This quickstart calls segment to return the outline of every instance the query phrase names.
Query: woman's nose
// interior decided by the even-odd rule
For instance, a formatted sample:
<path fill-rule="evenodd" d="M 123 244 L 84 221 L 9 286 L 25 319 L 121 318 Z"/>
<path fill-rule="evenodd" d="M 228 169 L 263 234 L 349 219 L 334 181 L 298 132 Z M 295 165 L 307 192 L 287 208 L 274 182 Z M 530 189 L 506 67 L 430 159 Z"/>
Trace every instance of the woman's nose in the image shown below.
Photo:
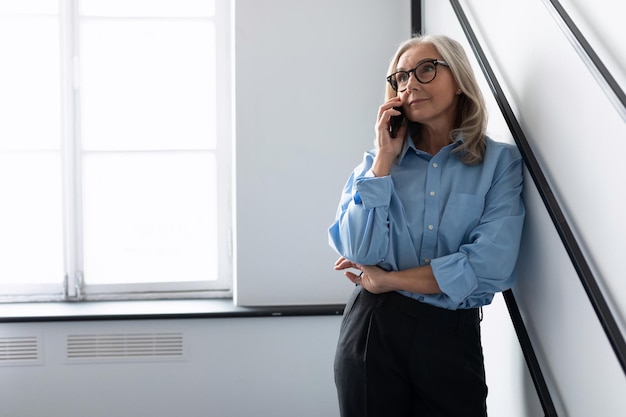
<path fill-rule="evenodd" d="M 417 79 L 415 72 L 416 71 L 413 71 L 409 73 L 409 77 L 407 81 L 407 88 L 405 89 L 409 90 L 413 89 L 417 86 L 420 86 L 421 84 Z"/>

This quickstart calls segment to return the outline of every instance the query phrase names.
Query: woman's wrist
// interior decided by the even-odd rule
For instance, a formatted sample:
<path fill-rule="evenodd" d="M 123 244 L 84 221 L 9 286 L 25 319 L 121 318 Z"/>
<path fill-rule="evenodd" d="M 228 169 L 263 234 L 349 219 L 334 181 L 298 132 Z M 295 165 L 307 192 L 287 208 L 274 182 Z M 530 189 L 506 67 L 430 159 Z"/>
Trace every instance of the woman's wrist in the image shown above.
<path fill-rule="evenodd" d="M 386 166 L 387 164 L 376 163 L 378 162 L 374 160 L 374 163 L 371 169 L 372 172 L 375 177 L 379 177 L 388 176 L 390 172 L 391 168 L 391 166 Z"/>

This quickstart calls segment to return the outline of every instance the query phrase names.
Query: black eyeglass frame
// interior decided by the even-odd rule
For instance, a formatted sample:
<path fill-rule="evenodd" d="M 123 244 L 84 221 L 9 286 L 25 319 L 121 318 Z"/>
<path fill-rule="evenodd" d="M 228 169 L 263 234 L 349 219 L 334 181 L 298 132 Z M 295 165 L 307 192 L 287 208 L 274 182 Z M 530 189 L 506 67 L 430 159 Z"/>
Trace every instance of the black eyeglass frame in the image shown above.
<path fill-rule="evenodd" d="M 447 62 L 436 59 L 429 59 L 421 62 L 414 68 L 410 70 L 406 71 L 402 70 L 401 71 L 397 71 L 387 77 L 387 81 L 396 92 L 404 92 L 408 87 L 402 90 L 398 90 L 398 85 L 394 78 L 397 74 L 402 73 L 406 73 L 408 78 L 407 79 L 407 83 L 412 73 L 417 81 L 422 84 L 427 84 L 431 82 L 436 78 L 438 65 L 442 65 L 448 67 L 450 67 Z M 425 82 L 420 80 L 418 76 L 416 71 L 418 68 L 426 63 L 430 63 L 434 65 L 435 71 L 433 78 Z"/>

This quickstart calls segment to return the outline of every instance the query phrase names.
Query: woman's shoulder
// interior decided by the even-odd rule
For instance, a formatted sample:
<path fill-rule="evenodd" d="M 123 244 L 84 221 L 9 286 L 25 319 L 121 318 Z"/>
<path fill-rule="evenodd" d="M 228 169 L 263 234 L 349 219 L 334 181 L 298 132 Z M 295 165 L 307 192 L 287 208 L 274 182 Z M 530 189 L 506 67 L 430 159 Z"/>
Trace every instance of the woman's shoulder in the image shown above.
<path fill-rule="evenodd" d="M 508 159 L 514 160 L 521 159 L 521 155 L 516 145 L 512 143 L 500 141 L 495 140 L 489 137 L 485 138 L 486 145 L 485 158 Z"/>

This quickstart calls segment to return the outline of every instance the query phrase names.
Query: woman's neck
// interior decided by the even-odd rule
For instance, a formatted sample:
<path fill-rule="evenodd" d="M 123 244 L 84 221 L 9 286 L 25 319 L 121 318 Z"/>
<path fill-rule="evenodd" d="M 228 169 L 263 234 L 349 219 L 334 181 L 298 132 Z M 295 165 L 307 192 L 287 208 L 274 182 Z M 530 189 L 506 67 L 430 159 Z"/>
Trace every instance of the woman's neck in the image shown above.
<path fill-rule="evenodd" d="M 449 126 L 437 128 L 432 126 L 422 125 L 419 135 L 419 139 L 416 144 L 419 149 L 432 155 L 436 154 L 444 147 L 451 143 L 450 133 L 452 129 Z"/>

